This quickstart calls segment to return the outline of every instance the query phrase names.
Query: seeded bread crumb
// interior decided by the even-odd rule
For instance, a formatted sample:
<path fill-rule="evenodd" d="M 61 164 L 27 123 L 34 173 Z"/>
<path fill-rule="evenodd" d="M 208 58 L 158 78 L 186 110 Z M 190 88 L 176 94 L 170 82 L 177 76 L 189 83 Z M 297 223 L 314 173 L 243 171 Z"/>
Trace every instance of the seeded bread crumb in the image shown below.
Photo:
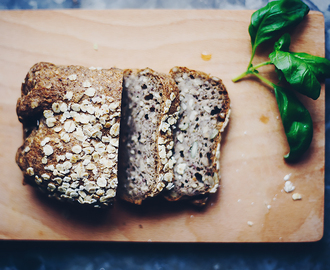
<path fill-rule="evenodd" d="M 141 204 L 144 199 L 155 196 L 159 193 L 166 187 L 170 186 L 173 179 L 173 129 L 177 121 L 179 100 L 178 89 L 174 81 L 170 76 L 156 72 L 148 68 L 141 70 L 125 70 L 124 75 L 124 81 L 122 105 L 123 114 L 121 124 L 119 164 L 119 185 L 118 194 L 123 199 L 136 204 Z"/>
<path fill-rule="evenodd" d="M 180 110 L 174 142 L 174 157 L 176 161 L 174 168 L 174 187 L 164 196 L 171 201 L 188 198 L 194 203 L 198 205 L 205 204 L 209 193 L 215 193 L 219 185 L 220 175 L 220 152 L 221 134 L 229 121 L 230 109 L 230 102 L 228 94 L 225 87 L 219 78 L 213 77 L 201 72 L 182 67 L 175 67 L 169 72 L 178 86 L 180 93 Z"/>

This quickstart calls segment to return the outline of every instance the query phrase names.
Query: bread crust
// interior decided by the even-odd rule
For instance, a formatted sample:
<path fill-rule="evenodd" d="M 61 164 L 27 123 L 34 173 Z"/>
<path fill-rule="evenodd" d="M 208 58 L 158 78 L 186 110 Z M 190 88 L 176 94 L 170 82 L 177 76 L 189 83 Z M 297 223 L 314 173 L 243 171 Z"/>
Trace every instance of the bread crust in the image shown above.
<path fill-rule="evenodd" d="M 225 87 L 220 79 L 199 71 L 189 69 L 185 67 L 174 67 L 170 72 L 170 74 L 176 82 L 180 90 L 181 109 L 175 133 L 175 144 L 174 148 L 176 163 L 174 168 L 175 176 L 173 183 L 175 187 L 165 194 L 166 200 L 175 201 L 181 199 L 190 199 L 194 204 L 201 205 L 205 204 L 209 193 L 215 193 L 219 185 L 220 177 L 220 153 L 221 135 L 228 123 L 230 112 L 230 101 L 228 93 Z"/>
<path fill-rule="evenodd" d="M 168 75 L 146 68 L 147 69 L 124 70 L 124 80 L 123 99 L 123 107 L 122 130 L 120 137 L 120 149 L 119 160 L 120 164 L 119 177 L 119 188 L 118 193 L 121 198 L 135 204 L 141 204 L 144 199 L 155 196 L 171 183 L 173 178 L 173 162 L 171 161 L 173 144 L 173 134 L 172 130 L 176 123 L 178 114 L 179 96 L 178 88 L 172 78 Z M 144 126 L 141 119 L 138 116 L 142 110 L 147 110 L 144 115 L 148 126 Z"/>
<path fill-rule="evenodd" d="M 50 63 L 43 62 L 35 64 L 29 71 L 21 88 L 21 96 L 17 102 L 17 115 L 23 126 L 24 143 L 18 150 L 16 156 L 16 162 L 23 172 L 26 182 L 37 187 L 49 196 L 59 200 L 100 207 L 111 205 L 116 194 L 117 182 L 117 162 L 119 138 L 119 126 L 121 114 L 122 70 L 114 68 L 110 69 L 104 69 L 88 68 L 80 66 L 58 66 Z"/>

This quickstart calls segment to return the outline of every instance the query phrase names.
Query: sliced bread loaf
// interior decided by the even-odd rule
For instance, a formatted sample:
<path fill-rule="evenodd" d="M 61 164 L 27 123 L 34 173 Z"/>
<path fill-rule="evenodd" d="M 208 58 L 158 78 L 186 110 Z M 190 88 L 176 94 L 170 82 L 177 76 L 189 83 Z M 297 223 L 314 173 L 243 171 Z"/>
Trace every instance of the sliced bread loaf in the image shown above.
<path fill-rule="evenodd" d="M 225 87 L 220 79 L 215 77 L 211 77 L 205 73 L 182 67 L 174 67 L 170 72 L 178 87 L 180 92 L 180 109 L 174 143 L 174 155 L 175 159 L 173 188 L 165 194 L 166 198 L 171 201 L 179 200 L 181 198 L 191 198 L 195 204 L 204 204 L 208 193 L 216 193 L 219 184 L 220 174 L 220 150 L 221 134 L 228 123 L 230 111 L 230 102 L 228 94 Z"/>
<path fill-rule="evenodd" d="M 115 197 L 118 180 L 117 175 L 117 166 L 119 135 L 119 128 L 121 113 L 121 99 L 123 71 L 118 69 L 100 69 L 77 66 L 57 66 L 50 63 L 37 63 L 29 71 L 22 86 L 22 93 L 17 103 L 17 114 L 24 127 L 24 143 L 18 150 L 16 156 L 16 162 L 23 172 L 26 180 L 29 184 L 36 186 L 51 197 L 61 200 L 97 207 L 111 205 Z"/>
<path fill-rule="evenodd" d="M 141 70 L 124 70 L 124 76 L 122 106 L 122 115 L 120 139 L 119 166 L 119 184 L 118 195 L 123 199 L 136 204 L 141 204 L 142 200 L 156 195 L 172 182 L 173 176 L 173 129 L 176 123 L 178 115 L 179 95 L 178 89 L 173 79 L 168 75 L 158 73 L 148 68 Z"/>

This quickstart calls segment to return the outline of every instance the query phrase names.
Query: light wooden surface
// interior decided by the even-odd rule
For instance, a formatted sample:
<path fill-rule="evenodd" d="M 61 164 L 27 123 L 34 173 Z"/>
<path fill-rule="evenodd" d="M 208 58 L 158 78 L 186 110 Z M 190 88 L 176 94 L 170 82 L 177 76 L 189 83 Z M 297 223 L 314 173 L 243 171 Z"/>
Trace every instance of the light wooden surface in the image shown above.
<path fill-rule="evenodd" d="M 245 70 L 250 56 L 250 40 L 247 31 L 252 11 L 204 10 L 110 10 L 104 11 L 67 10 L 63 11 L 0 11 L 0 127 L 0 238 L 5 239 L 97 240 L 114 241 L 229 242 L 294 242 L 319 240 L 323 234 L 324 188 L 325 102 L 323 85 L 321 96 L 317 101 L 301 98 L 310 111 L 314 122 L 315 135 L 310 150 L 299 164 L 287 165 L 282 157 L 288 150 L 275 99 L 267 87 L 254 79 L 247 79 L 235 84 L 230 80 Z M 57 64 L 73 64 L 100 67 L 139 68 L 150 67 L 161 72 L 167 72 L 176 64 L 210 73 L 223 79 L 231 98 L 232 112 L 230 123 L 224 135 L 221 151 L 221 171 L 222 177 L 220 191 L 212 197 L 207 207 L 201 210 L 182 203 L 168 203 L 156 199 L 139 207 L 117 201 L 113 209 L 102 211 L 83 210 L 48 200 L 31 187 L 22 185 L 22 175 L 14 160 L 16 150 L 22 142 L 22 128 L 16 117 L 15 105 L 20 93 L 20 85 L 30 67 L 38 61 L 47 61 Z M 324 56 L 324 22 L 321 13 L 311 12 L 302 24 L 294 31 L 291 50 L 308 52 L 315 55 Z M 303 197 L 302 201 L 293 201 L 290 194 L 283 192 L 284 182 L 283 177 L 291 173 L 291 180 Z M 260 49 L 254 63 L 264 61 L 270 50 L 265 47 L 262 54 Z M 204 51 L 212 53 L 211 61 L 203 61 L 200 53 Z M 273 69 L 266 67 L 259 71 L 267 73 Z M 254 222 L 252 226 L 248 226 L 248 221 Z"/>

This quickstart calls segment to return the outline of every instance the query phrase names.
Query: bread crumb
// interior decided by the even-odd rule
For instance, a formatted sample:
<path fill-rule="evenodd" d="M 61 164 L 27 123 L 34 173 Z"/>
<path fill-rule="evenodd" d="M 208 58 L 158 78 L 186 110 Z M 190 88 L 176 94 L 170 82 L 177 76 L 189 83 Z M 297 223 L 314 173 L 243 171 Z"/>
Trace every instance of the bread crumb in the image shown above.
<path fill-rule="evenodd" d="M 298 193 L 294 193 L 292 196 L 292 199 L 295 200 L 301 200 L 302 199 L 302 195 Z"/>
<path fill-rule="evenodd" d="M 254 223 L 252 221 L 248 221 L 247 223 L 250 227 L 253 226 Z"/>
<path fill-rule="evenodd" d="M 290 178 L 292 174 L 290 172 L 289 174 L 285 175 L 283 179 L 285 180 L 283 181 L 288 181 Z"/>
<path fill-rule="evenodd" d="M 292 192 L 295 188 L 295 185 L 294 187 L 291 181 L 286 181 L 285 184 L 284 188 L 285 192 L 290 193 L 288 192 Z"/>

